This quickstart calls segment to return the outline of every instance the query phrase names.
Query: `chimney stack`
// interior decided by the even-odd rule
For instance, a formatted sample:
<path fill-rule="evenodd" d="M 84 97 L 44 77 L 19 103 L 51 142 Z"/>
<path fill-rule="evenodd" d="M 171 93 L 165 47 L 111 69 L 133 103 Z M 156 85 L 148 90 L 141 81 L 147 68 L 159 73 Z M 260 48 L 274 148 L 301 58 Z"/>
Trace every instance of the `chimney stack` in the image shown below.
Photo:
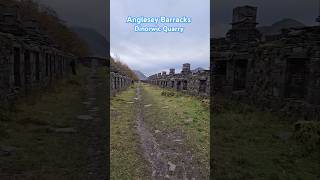
<path fill-rule="evenodd" d="M 190 64 L 189 63 L 185 63 L 184 65 L 183 63 L 182 72 L 180 73 L 184 74 L 188 74 L 191 73 L 190 66 Z"/>
<path fill-rule="evenodd" d="M 169 75 L 174 75 L 175 74 L 175 70 L 176 69 L 172 68 L 171 67 Z"/>

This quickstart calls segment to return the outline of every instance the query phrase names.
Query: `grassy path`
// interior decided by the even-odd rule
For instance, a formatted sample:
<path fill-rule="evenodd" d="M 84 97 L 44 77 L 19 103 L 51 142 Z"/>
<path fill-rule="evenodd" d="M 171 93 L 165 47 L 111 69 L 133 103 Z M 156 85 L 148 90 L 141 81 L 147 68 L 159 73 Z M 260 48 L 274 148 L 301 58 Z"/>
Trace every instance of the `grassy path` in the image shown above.
<path fill-rule="evenodd" d="M 135 169 L 149 169 L 145 172 L 150 176 L 141 179 L 150 179 L 151 174 L 154 179 L 159 179 L 163 178 L 174 179 L 192 178 L 199 179 L 207 179 L 209 170 L 209 109 L 207 104 L 202 102 L 198 99 L 184 95 L 178 94 L 171 96 L 164 95 L 163 90 L 153 86 L 142 84 L 139 91 L 136 91 L 132 88 L 120 94 L 112 100 L 111 123 L 111 159 L 111 172 L 115 170 L 118 172 L 127 172 L 122 176 L 117 176 L 118 179 L 126 179 L 126 177 L 142 177 L 139 170 L 134 172 Z M 140 122 L 135 120 L 140 116 Z M 119 157 L 126 157 L 124 160 Z M 116 172 L 113 177 L 116 179 Z M 170 91 L 171 95 L 175 93 Z"/>
<path fill-rule="evenodd" d="M 113 97 L 111 101 L 110 138 L 110 145 L 111 153 L 110 151 L 111 179 L 114 180 L 120 180 L 131 179 L 135 180 L 142 179 L 149 179 L 150 175 L 150 170 L 146 164 L 147 164 L 139 150 L 139 138 L 135 130 L 135 119 L 136 119 L 134 107 L 135 90 L 136 86 L 131 86 L 128 90 L 121 92 L 115 97 Z"/>

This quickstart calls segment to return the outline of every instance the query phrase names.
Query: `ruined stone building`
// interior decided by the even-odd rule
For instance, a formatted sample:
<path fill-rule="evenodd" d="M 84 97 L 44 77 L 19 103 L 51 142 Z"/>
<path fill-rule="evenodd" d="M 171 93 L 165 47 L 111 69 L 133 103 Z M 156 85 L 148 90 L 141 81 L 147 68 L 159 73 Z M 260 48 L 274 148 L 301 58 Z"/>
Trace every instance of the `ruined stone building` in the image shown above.
<path fill-rule="evenodd" d="M 175 69 L 170 69 L 170 71 L 168 75 L 165 71 L 148 77 L 147 82 L 151 84 L 156 85 L 163 88 L 168 88 L 177 90 L 191 95 L 200 96 L 206 97 L 210 95 L 210 74 L 209 70 L 204 70 L 193 73 L 190 69 L 190 63 L 183 64 L 183 65 L 181 73 L 175 73 Z"/>
<path fill-rule="evenodd" d="M 18 9 L 20 8 L 16 5 L 5 5 L 0 2 L 0 6 L 0 102 L 1 106 L 18 96 L 24 95 L 35 89 L 40 89 L 47 86 L 54 80 L 63 78 L 71 72 L 70 62 L 75 60 L 74 56 L 61 51 L 50 39 L 43 29 L 41 29 L 38 22 L 27 17 L 20 17 Z"/>
<path fill-rule="evenodd" d="M 111 65 L 110 68 L 110 92 L 111 96 L 114 96 L 116 93 L 126 89 L 127 88 L 134 83 L 134 80 L 130 78 L 125 74 L 120 71 L 120 70 L 115 67 Z"/>
<path fill-rule="evenodd" d="M 221 38 L 211 39 L 211 64 L 214 76 L 213 79 L 214 83 L 213 90 L 215 94 L 222 94 L 226 96 L 245 101 L 270 109 L 274 109 L 290 113 L 296 113 L 319 118 L 320 110 L 320 40 L 320 26 L 285 29 L 283 29 L 281 34 L 264 36 L 256 28 L 257 7 L 245 6 L 235 8 L 233 12 L 232 28 L 228 32 L 225 38 Z"/>

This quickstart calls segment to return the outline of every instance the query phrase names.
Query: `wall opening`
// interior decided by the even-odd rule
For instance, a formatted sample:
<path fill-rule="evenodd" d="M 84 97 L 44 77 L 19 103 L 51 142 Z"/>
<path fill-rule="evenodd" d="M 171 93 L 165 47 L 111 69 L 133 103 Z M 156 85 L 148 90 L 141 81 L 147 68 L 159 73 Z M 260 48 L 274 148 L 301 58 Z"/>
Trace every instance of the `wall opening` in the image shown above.
<path fill-rule="evenodd" d="M 227 62 L 225 61 L 216 61 L 215 66 L 215 75 L 219 76 L 226 77 L 227 67 Z"/>
<path fill-rule="evenodd" d="M 24 68 L 25 84 L 29 84 L 31 81 L 31 70 L 30 55 L 30 51 L 26 50 L 24 54 Z"/>
<path fill-rule="evenodd" d="M 53 73 L 56 74 L 56 58 L 57 57 L 53 56 Z"/>
<path fill-rule="evenodd" d="M 234 83 L 233 90 L 244 90 L 246 88 L 247 74 L 247 67 L 248 61 L 246 60 L 237 60 L 235 64 L 234 75 Z"/>
<path fill-rule="evenodd" d="M 117 78 L 115 77 L 112 79 L 114 80 L 113 85 L 114 83 L 114 89 L 117 89 Z"/>
<path fill-rule="evenodd" d="M 49 54 L 46 54 L 45 61 L 45 72 L 46 76 L 49 76 Z"/>
<path fill-rule="evenodd" d="M 201 93 L 205 93 L 206 91 L 207 85 L 207 81 L 205 80 L 200 80 L 199 88 L 199 92 Z"/>
<path fill-rule="evenodd" d="M 180 91 L 181 89 L 181 81 L 178 81 L 177 84 L 177 91 Z"/>
<path fill-rule="evenodd" d="M 120 83 L 120 77 L 117 77 L 117 88 L 120 89 L 121 88 Z"/>
<path fill-rule="evenodd" d="M 185 80 L 183 82 L 183 90 L 187 90 L 188 88 L 188 82 L 189 81 Z"/>
<path fill-rule="evenodd" d="M 171 88 L 174 88 L 174 81 L 171 81 Z"/>
<path fill-rule="evenodd" d="M 227 73 L 227 62 L 225 61 L 217 61 L 216 60 L 214 69 L 215 79 L 214 86 L 217 91 L 221 90 L 223 87 L 226 81 Z"/>
<path fill-rule="evenodd" d="M 286 77 L 285 90 L 285 97 L 288 98 L 292 98 L 303 99 L 305 96 L 306 92 L 306 88 L 307 82 L 306 83 L 307 69 L 307 59 L 290 59 L 288 60 L 287 61 Z"/>
<path fill-rule="evenodd" d="M 37 52 L 34 53 L 35 57 L 35 78 L 38 82 L 40 79 L 40 66 L 39 53 Z"/>
<path fill-rule="evenodd" d="M 21 64 L 19 63 L 21 63 L 20 56 L 20 49 L 18 48 L 14 48 L 14 85 L 17 86 L 21 86 L 21 79 L 20 68 Z"/>
<path fill-rule="evenodd" d="M 52 55 L 49 55 L 49 69 L 50 79 L 52 76 Z"/>
<path fill-rule="evenodd" d="M 62 56 L 59 56 L 59 67 L 60 77 L 63 77 L 63 63 Z"/>

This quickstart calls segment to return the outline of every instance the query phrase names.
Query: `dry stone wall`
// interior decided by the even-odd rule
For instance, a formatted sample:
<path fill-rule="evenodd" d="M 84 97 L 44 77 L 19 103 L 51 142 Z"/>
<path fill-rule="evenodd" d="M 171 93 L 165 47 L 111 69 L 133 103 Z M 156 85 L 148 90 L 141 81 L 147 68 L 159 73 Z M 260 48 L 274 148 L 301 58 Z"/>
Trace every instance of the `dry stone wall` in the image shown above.
<path fill-rule="evenodd" d="M 220 94 L 240 100 L 255 104 L 267 109 L 279 110 L 292 115 L 297 114 L 302 115 L 306 118 L 320 118 L 320 40 L 320 26 L 298 28 L 284 29 L 281 34 L 264 37 L 257 33 L 256 24 L 256 9 L 249 6 L 235 8 L 234 13 L 234 20 L 232 29 L 228 32 L 226 38 L 212 39 L 211 44 L 213 78 L 214 83 L 213 88 L 214 93 Z"/>
<path fill-rule="evenodd" d="M 76 57 L 61 51 L 50 39 L 46 33 L 42 30 L 37 22 L 31 19 L 23 18 L 19 16 L 18 10 L 18 6 L 8 6 L 0 3 L 0 84 L 0 104 L 4 105 L 19 96 L 27 94 L 35 89 L 46 87 L 49 84 L 56 79 L 60 79 L 70 74 L 71 70 L 70 62 L 74 62 L 75 64 Z"/>
<path fill-rule="evenodd" d="M 151 84 L 156 85 L 163 88 L 174 89 L 174 90 L 183 92 L 191 95 L 204 97 L 208 97 L 210 94 L 210 72 L 207 70 L 203 70 L 192 73 L 190 69 L 190 64 L 186 63 L 187 64 L 183 64 L 182 72 L 177 74 L 175 74 L 175 69 L 170 69 L 169 74 L 165 72 L 159 73 L 148 77 L 147 82 Z"/>

